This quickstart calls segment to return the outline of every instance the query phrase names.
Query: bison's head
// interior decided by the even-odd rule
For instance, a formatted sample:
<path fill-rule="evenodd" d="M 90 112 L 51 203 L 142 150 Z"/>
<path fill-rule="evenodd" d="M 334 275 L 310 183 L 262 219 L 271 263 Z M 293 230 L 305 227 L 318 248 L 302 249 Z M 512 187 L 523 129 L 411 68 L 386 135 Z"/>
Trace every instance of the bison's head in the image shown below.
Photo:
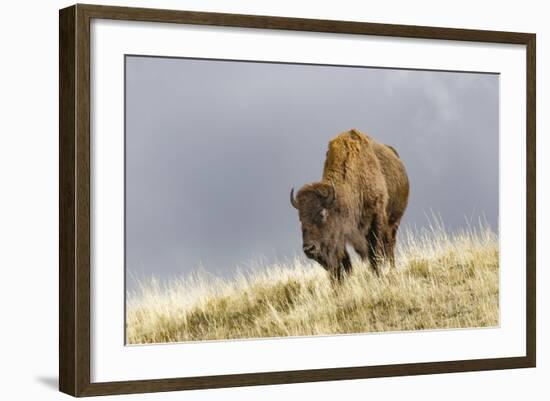
<path fill-rule="evenodd" d="M 293 189 L 291 190 L 290 197 L 291 204 L 299 211 L 299 218 L 302 226 L 303 250 L 307 257 L 315 260 L 326 268 L 330 258 L 328 254 L 332 240 L 333 233 L 331 221 L 336 198 L 334 186 L 326 183 L 315 183 L 306 185 L 300 189 L 295 198 Z"/>

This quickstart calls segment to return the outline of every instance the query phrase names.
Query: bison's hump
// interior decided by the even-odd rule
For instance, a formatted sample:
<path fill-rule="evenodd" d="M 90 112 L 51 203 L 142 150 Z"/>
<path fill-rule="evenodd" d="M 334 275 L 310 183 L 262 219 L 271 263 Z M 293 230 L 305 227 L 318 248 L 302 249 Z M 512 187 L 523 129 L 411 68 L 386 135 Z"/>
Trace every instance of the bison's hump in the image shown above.
<path fill-rule="evenodd" d="M 368 144 L 370 138 L 365 134 L 356 129 L 350 129 L 352 130 L 345 131 L 341 133 L 337 136 L 332 139 L 329 143 L 329 149 L 336 151 L 347 149 L 351 146 L 356 146 L 362 144 Z"/>

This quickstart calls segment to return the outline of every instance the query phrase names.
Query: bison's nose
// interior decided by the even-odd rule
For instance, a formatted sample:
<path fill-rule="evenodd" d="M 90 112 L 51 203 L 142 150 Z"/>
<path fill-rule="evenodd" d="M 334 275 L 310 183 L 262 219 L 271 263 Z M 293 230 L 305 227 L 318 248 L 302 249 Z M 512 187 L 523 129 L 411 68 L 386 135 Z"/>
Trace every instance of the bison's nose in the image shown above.
<path fill-rule="evenodd" d="M 315 256 L 318 252 L 317 247 L 315 244 L 311 243 L 308 243 L 303 245 L 303 250 L 305 254 L 309 257 L 311 257 Z"/>

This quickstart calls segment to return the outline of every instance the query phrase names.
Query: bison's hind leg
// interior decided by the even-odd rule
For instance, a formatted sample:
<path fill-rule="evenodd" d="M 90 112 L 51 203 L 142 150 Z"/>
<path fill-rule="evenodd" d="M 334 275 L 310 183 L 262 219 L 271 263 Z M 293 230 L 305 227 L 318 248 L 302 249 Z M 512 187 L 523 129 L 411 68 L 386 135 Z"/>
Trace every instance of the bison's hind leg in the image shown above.
<path fill-rule="evenodd" d="M 395 269 L 395 252 L 397 233 L 399 228 L 401 217 L 397 218 L 390 221 L 388 239 L 387 254 L 390 262 L 390 266 Z"/>
<path fill-rule="evenodd" d="M 395 269 L 395 249 L 397 232 L 398 228 L 398 224 L 396 224 L 389 228 L 391 229 L 390 230 L 388 242 L 387 253 L 391 268 Z"/>
<path fill-rule="evenodd" d="M 370 229 L 366 237 L 369 245 L 368 248 L 368 258 L 371 266 L 377 276 L 379 276 L 381 263 L 389 256 L 391 261 L 393 253 L 391 246 L 391 235 L 388 231 L 387 222 L 384 216 L 375 216 Z"/>
<path fill-rule="evenodd" d="M 380 274 L 379 269 L 379 265 L 381 261 L 382 257 L 380 253 L 381 249 L 380 245 L 380 241 L 377 239 L 376 234 L 372 231 L 370 231 L 367 237 L 368 243 L 369 241 L 368 257 L 371 267 L 378 277 Z"/>

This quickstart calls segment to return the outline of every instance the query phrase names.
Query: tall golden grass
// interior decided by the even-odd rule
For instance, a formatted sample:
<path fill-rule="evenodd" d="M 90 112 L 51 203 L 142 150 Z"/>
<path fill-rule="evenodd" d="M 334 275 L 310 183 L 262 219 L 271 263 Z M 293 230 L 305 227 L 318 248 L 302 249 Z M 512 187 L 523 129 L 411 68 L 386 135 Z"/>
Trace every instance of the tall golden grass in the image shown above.
<path fill-rule="evenodd" d="M 385 268 L 381 276 L 376 276 L 366 264 L 356 261 L 352 273 L 340 284 L 334 284 L 319 265 L 300 258 L 292 261 L 241 273 L 234 279 L 215 278 L 204 274 L 196 274 L 161 284 L 158 280 L 152 279 L 140 282 L 137 290 L 127 293 L 127 343 L 134 344 L 269 337 L 324 335 L 353 333 L 483 327 L 499 325 L 499 252 L 497 235 L 484 224 L 449 236 L 440 223 L 420 232 L 406 231 L 400 235 L 396 269 Z"/>

